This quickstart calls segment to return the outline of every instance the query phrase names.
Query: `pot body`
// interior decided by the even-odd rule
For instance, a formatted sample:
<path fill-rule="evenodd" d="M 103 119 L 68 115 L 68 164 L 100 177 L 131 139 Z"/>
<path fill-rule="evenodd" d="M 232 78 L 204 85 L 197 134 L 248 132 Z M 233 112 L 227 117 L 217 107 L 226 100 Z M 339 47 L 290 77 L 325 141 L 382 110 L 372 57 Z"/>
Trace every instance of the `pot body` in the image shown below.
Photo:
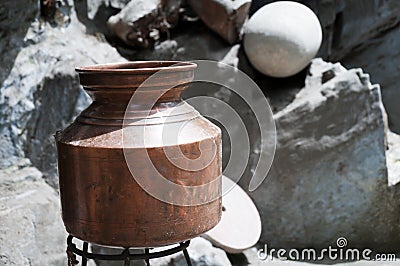
<path fill-rule="evenodd" d="M 78 69 L 81 83 L 94 101 L 70 126 L 56 134 L 58 157 L 59 181 L 63 220 L 68 233 L 85 241 L 106 245 L 129 247 L 155 247 L 180 242 L 197 236 L 211 229 L 219 222 L 221 215 L 221 130 L 181 100 L 180 94 L 193 78 L 194 64 L 171 62 L 131 62 L 122 64 L 101 65 Z M 167 70 L 139 90 L 138 87 L 151 75 L 160 70 Z M 167 136 L 179 132 L 177 139 L 172 139 Z M 150 104 L 156 94 L 162 96 Z M 172 189 L 164 185 L 166 180 L 170 184 Z M 135 101 L 130 100 L 135 93 Z"/>

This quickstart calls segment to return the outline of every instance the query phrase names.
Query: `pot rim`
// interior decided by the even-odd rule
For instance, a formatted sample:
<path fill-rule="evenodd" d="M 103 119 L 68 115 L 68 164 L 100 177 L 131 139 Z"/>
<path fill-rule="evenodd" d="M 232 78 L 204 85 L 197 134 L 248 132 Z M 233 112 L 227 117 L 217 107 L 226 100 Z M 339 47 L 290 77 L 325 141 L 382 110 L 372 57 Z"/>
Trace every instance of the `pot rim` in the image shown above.
<path fill-rule="evenodd" d="M 86 66 L 76 67 L 75 72 L 89 74 L 91 73 L 96 74 L 103 73 L 126 74 L 154 73 L 160 71 L 176 72 L 177 71 L 187 71 L 195 69 L 197 66 L 197 64 L 191 62 L 185 61 L 127 61 L 129 62 L 110 63 L 102 64 L 98 64 Z"/>

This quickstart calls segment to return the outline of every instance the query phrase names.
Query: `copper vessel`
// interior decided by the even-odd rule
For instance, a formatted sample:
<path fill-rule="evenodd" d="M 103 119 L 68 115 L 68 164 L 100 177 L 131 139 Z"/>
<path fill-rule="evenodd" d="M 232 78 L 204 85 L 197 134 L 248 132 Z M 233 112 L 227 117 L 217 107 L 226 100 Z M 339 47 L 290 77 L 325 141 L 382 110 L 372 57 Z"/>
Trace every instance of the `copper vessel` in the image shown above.
<path fill-rule="evenodd" d="M 156 247 L 188 240 L 212 228 L 219 222 L 221 215 L 221 130 L 207 120 L 181 99 L 181 93 L 193 79 L 196 64 L 186 62 L 162 61 L 145 61 L 99 65 L 77 68 L 81 84 L 93 100 L 92 104 L 78 116 L 74 122 L 62 131 L 56 133 L 60 194 L 62 206 L 62 216 L 67 232 L 73 236 L 89 242 L 106 245 L 128 247 Z M 145 162 L 149 157 L 155 168 L 166 180 L 178 185 L 182 189 L 161 191 L 161 199 L 147 192 L 146 187 L 157 188 L 155 172 Z M 170 128 L 181 128 L 178 142 L 173 145 L 162 140 L 164 135 Z M 204 166 L 194 170 L 178 166 L 187 163 L 188 159 Z M 165 147 L 172 150 L 172 160 L 167 156 Z M 132 129 L 127 136 L 123 136 L 124 128 Z M 155 73 L 161 73 L 149 82 L 145 82 Z M 132 143 L 124 143 L 123 137 L 133 139 Z M 210 158 L 208 162 L 201 162 L 204 154 Z M 153 102 L 155 95 L 161 96 Z M 132 102 L 132 95 L 137 99 Z M 144 130 L 146 134 L 138 134 Z M 161 190 L 164 185 L 158 185 Z"/>

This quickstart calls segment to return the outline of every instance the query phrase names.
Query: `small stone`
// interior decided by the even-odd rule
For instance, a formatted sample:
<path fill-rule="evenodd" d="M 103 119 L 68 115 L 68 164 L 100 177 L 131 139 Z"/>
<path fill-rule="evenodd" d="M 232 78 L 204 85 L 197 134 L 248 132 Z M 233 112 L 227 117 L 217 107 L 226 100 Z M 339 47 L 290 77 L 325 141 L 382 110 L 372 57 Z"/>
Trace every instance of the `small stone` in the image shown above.
<path fill-rule="evenodd" d="M 228 42 L 228 43 L 233 44 L 239 41 L 241 36 L 242 27 L 247 17 L 251 2 L 250 0 L 205 0 L 201 1 L 195 0 L 188 0 L 190 5 L 204 23 Z"/>
<path fill-rule="evenodd" d="M 317 17 L 309 8 L 299 3 L 286 1 L 281 1 L 266 5 L 260 9 L 251 17 L 244 30 L 244 49 L 252 65 L 259 71 L 264 74 L 275 77 L 286 77 L 291 76 L 299 72 L 307 66 L 317 53 L 322 41 L 322 33 L 321 26 Z"/>
<path fill-rule="evenodd" d="M 323 84 L 335 77 L 335 75 L 334 71 L 330 70 L 328 70 L 322 73 L 321 82 Z"/>

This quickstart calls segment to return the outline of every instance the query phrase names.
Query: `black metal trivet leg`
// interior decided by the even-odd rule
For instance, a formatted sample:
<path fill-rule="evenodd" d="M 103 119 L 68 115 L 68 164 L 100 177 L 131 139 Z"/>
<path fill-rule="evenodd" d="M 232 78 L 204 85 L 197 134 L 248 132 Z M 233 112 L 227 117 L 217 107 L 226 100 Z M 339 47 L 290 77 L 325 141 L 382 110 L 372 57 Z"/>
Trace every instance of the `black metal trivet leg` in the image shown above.
<path fill-rule="evenodd" d="M 188 266 L 192 266 L 192 265 L 188 252 L 186 248 L 185 248 L 182 250 L 184 254 L 184 256 Z"/>
<path fill-rule="evenodd" d="M 84 242 L 83 245 L 83 251 L 82 262 L 82 266 L 87 266 L 87 261 L 88 261 L 87 257 L 88 247 L 88 242 Z"/>
<path fill-rule="evenodd" d="M 146 266 L 150 266 L 150 262 L 149 259 L 146 259 L 145 262 L 146 262 Z M 145 254 L 148 255 L 149 255 L 149 248 L 145 248 Z"/>
<path fill-rule="evenodd" d="M 129 248 L 125 248 L 125 249 L 122 254 L 125 256 L 124 265 L 125 266 L 130 266 L 130 262 L 131 262 L 129 255 L 130 257 Z"/>
<path fill-rule="evenodd" d="M 69 248 L 68 246 L 66 252 L 67 254 L 68 266 L 74 266 L 78 264 L 78 262 L 76 258 L 76 256 Z"/>

